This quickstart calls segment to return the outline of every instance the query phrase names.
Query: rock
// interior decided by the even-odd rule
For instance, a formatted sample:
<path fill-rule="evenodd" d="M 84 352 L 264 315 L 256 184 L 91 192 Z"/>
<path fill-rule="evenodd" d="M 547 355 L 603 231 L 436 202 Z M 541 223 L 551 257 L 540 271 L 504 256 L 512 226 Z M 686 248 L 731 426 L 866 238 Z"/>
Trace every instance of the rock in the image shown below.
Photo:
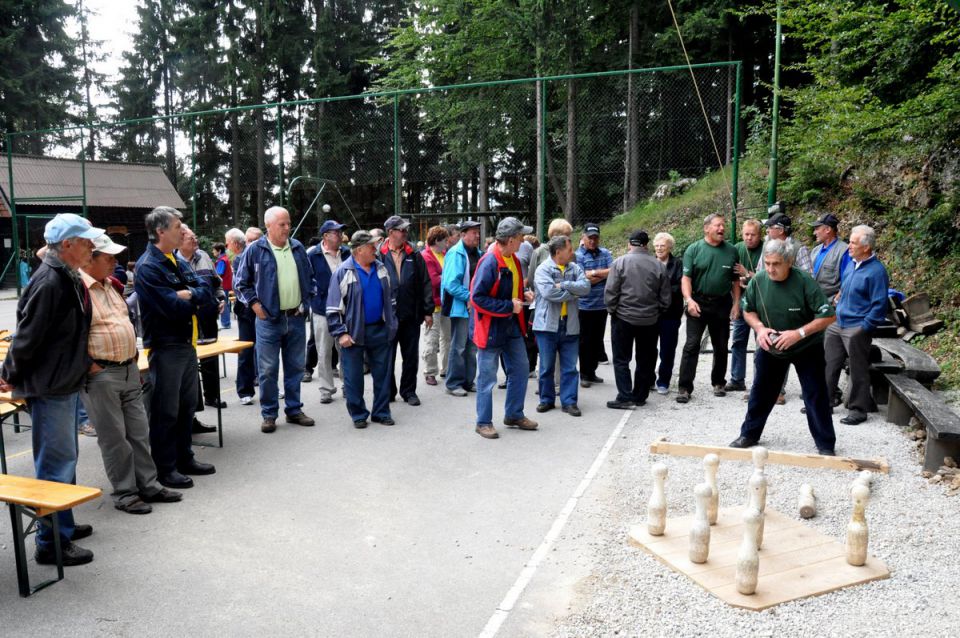
<path fill-rule="evenodd" d="M 922 472 L 922 477 L 926 479 L 932 478 L 933 474 L 933 473 L 929 471 L 926 470 Z"/>
<path fill-rule="evenodd" d="M 952 456 L 948 456 L 944 458 L 943 465 L 949 468 L 958 468 L 957 463 Z"/>
<path fill-rule="evenodd" d="M 942 482 L 944 477 L 938 474 L 930 478 L 928 482 L 931 484 L 938 484 Z"/>

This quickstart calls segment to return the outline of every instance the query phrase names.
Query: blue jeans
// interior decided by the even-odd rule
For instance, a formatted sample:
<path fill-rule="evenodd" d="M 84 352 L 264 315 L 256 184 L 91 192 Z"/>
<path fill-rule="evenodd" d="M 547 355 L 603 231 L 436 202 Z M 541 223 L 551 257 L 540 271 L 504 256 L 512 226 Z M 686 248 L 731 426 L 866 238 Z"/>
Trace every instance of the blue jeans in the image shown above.
<path fill-rule="evenodd" d="M 364 344 L 340 349 L 340 361 L 344 396 L 348 412 L 353 421 L 367 420 L 371 415 L 366 406 L 363 395 L 364 391 L 364 360 L 366 355 L 369 362 L 373 384 L 374 395 L 372 416 L 379 418 L 387 418 L 391 417 L 389 405 L 391 376 L 389 366 L 391 358 L 391 347 L 387 325 L 380 323 L 367 324 L 364 329 Z"/>
<path fill-rule="evenodd" d="M 76 484 L 76 469 L 78 457 L 77 421 L 79 393 L 28 399 L 32 425 L 31 431 L 36 479 Z M 72 537 L 75 525 L 72 509 L 57 513 L 61 542 L 69 541 Z M 41 548 L 50 547 L 54 541 L 52 527 L 42 523 L 37 532 L 36 543 Z"/>
<path fill-rule="evenodd" d="M 560 319 L 557 332 L 536 331 L 535 335 L 541 358 L 539 377 L 539 402 L 543 404 L 554 405 L 555 399 L 554 371 L 557 353 L 559 353 L 560 363 L 560 402 L 563 407 L 577 404 L 578 400 L 579 374 L 577 368 L 577 363 L 579 348 L 579 335 L 566 335 L 566 319 Z"/>
<path fill-rule="evenodd" d="M 225 291 L 227 296 L 226 297 L 223 310 L 220 314 L 220 323 L 224 329 L 229 329 L 231 326 L 231 304 L 229 296 L 229 291 Z"/>
<path fill-rule="evenodd" d="M 461 318 L 451 317 L 450 322 L 451 326 L 450 349 L 447 366 L 446 389 L 453 390 L 459 388 L 467 389 L 472 387 L 475 383 L 477 368 L 477 349 L 469 335 L 469 318 Z"/>
<path fill-rule="evenodd" d="M 733 321 L 732 328 L 731 363 L 731 382 L 738 383 L 742 383 L 745 381 L 747 348 L 751 330 L 749 326 L 741 317 Z"/>
<path fill-rule="evenodd" d="M 524 399 L 527 387 L 529 363 L 523 338 L 516 327 L 516 335 L 509 336 L 502 347 L 478 348 L 477 362 L 478 374 L 476 407 L 477 405 L 477 426 L 492 425 L 492 391 L 497 382 L 497 374 L 502 353 L 507 377 L 507 382 L 504 418 L 518 419 L 523 418 Z M 516 321 L 511 316 L 510 321 Z"/>
<path fill-rule="evenodd" d="M 285 402 L 285 414 L 289 416 L 302 413 L 302 403 L 300 399 L 300 386 L 303 375 L 306 353 L 305 320 L 303 316 L 296 317 L 282 315 L 277 320 L 256 320 L 256 348 L 258 360 L 261 413 L 263 417 L 275 419 L 278 414 L 278 378 L 281 356 L 283 365 Z"/>
<path fill-rule="evenodd" d="M 670 384 L 681 322 L 681 318 L 673 319 L 664 319 L 660 320 L 659 340 L 660 352 L 660 362 L 656 384 L 661 387 L 668 388 Z"/>

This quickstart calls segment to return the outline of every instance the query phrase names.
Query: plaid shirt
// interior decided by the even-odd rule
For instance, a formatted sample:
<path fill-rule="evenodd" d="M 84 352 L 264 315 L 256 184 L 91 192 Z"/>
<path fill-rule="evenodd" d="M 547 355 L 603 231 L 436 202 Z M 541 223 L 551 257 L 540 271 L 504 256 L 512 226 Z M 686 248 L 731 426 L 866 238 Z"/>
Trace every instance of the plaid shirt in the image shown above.
<path fill-rule="evenodd" d="M 82 280 L 89 292 L 92 308 L 92 317 L 88 342 L 88 353 L 92 359 L 116 362 L 121 362 L 133 358 L 137 352 L 135 330 L 129 318 L 127 304 L 111 284 L 98 281 L 81 271 Z"/>
<path fill-rule="evenodd" d="M 588 250 L 581 245 L 576 252 L 576 262 L 585 271 L 610 268 L 613 262 L 612 252 L 600 246 L 595 253 Z M 592 284 L 590 293 L 585 297 L 579 299 L 579 310 L 605 310 L 604 293 L 606 280 Z"/>

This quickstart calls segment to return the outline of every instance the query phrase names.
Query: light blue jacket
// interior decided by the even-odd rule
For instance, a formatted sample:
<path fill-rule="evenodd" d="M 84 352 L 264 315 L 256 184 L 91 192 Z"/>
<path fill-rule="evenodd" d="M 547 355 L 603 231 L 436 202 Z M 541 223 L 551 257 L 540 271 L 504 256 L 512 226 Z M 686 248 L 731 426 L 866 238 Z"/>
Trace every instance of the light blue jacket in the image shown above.
<path fill-rule="evenodd" d="M 537 268 L 534 278 L 536 299 L 533 331 L 557 332 L 563 302 L 567 303 L 567 318 L 566 335 L 579 335 L 579 299 L 588 295 L 591 290 L 591 285 L 582 268 L 575 262 L 570 262 L 562 272 L 551 257 Z M 559 283 L 560 287 L 555 286 Z"/>
<path fill-rule="evenodd" d="M 470 283 L 469 260 L 463 241 L 459 241 L 445 254 L 441 283 L 441 304 L 445 311 L 449 306 L 449 314 L 443 313 L 452 318 L 469 318 Z"/>

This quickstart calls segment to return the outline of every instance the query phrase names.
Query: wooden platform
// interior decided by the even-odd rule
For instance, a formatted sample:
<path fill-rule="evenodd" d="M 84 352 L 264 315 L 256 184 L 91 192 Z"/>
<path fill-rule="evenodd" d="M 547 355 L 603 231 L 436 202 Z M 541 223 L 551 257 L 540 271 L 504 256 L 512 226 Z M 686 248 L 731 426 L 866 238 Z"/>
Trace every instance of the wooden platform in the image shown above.
<path fill-rule="evenodd" d="M 695 564 L 688 560 L 688 534 L 692 516 L 668 519 L 664 536 L 657 537 L 648 535 L 645 522 L 631 527 L 629 541 L 654 555 L 660 561 L 695 581 L 710 593 L 732 606 L 757 611 L 789 601 L 822 594 L 846 587 L 889 577 L 889 569 L 880 561 L 870 555 L 865 566 L 855 567 L 846 563 L 844 546 L 839 540 L 824 535 L 800 521 L 788 517 L 770 508 L 766 509 L 764 540 L 760 553 L 759 581 L 756 594 L 748 596 L 738 593 L 734 583 L 736 560 L 742 536 L 742 507 L 730 507 L 719 510 L 717 525 L 712 526 L 709 558 L 705 564 Z"/>

